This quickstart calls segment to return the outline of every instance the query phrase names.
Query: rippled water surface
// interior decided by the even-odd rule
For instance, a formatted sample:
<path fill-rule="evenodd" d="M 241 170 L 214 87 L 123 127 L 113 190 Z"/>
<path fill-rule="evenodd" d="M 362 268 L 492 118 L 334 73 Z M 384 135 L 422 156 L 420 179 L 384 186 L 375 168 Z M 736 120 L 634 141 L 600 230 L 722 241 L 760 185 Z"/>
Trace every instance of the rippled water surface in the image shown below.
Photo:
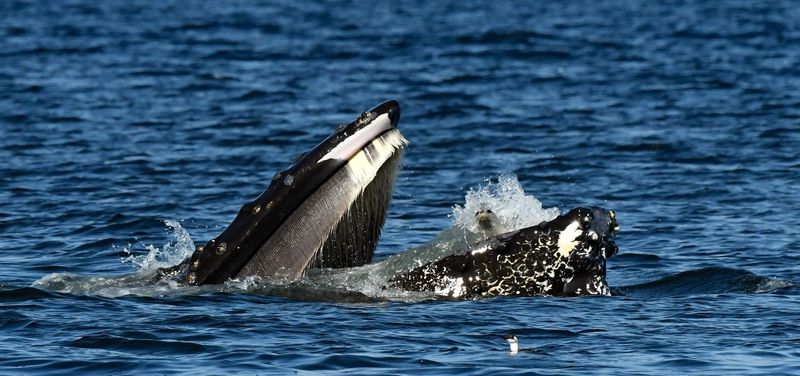
<path fill-rule="evenodd" d="M 462 4 L 456 1 L 415 1 L 374 5 L 346 2 L 0 1 L 0 279 L 0 374 L 243 373 L 344 372 L 370 374 L 647 374 L 800 373 L 800 221 L 800 8 L 792 1 L 665 2 L 599 1 Z M 244 202 L 258 195 L 274 173 L 365 109 L 392 97 L 404 107 L 399 129 L 411 140 L 376 259 L 424 244 L 451 226 L 467 191 L 498 175 L 515 176 L 526 193 L 563 212 L 578 205 L 600 205 L 618 212 L 620 253 L 608 262 L 613 297 L 539 297 L 454 301 L 368 299 L 370 294 L 322 291 L 303 285 L 282 290 L 244 283 L 198 288 L 125 285 L 156 265 L 172 263 L 223 230 Z M 526 351 L 512 357 L 501 334 L 515 333 Z"/>

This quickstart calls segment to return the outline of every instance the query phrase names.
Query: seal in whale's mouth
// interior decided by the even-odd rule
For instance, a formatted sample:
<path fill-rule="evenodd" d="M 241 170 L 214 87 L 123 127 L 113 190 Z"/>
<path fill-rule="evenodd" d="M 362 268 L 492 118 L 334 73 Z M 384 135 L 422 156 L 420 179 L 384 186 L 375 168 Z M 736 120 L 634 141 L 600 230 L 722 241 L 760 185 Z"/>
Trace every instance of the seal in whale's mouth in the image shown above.
<path fill-rule="evenodd" d="M 303 156 L 289 169 L 275 174 L 269 187 L 255 201 L 245 204 L 231 224 L 217 237 L 195 251 L 193 255 L 183 263 L 163 273 L 176 275 L 180 281 L 190 284 L 221 283 L 228 279 L 252 276 L 273 277 L 289 280 L 298 279 L 311 267 L 349 267 L 362 265 L 371 261 L 384 221 L 404 149 L 408 142 L 396 128 L 401 113 L 397 101 L 387 101 L 364 113 L 351 123 L 339 126 L 333 134 Z"/>

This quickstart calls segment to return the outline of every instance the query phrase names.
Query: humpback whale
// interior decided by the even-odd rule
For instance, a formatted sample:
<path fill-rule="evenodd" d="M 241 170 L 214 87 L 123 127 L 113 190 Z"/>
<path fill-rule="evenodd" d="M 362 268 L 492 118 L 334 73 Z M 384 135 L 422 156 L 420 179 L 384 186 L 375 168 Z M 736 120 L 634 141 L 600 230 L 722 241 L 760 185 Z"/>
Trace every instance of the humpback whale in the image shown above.
<path fill-rule="evenodd" d="M 384 222 L 396 175 L 407 141 L 396 128 L 400 117 L 400 105 L 395 101 L 387 101 L 366 112 L 350 123 L 339 125 L 333 134 L 305 154 L 287 170 L 275 174 L 268 188 L 253 201 L 244 204 L 230 225 L 217 237 L 198 247 L 190 257 L 176 266 L 160 270 L 156 275 L 160 279 L 166 276 L 185 284 L 197 285 L 221 283 L 229 279 L 252 276 L 271 277 L 291 281 L 300 277 L 310 268 L 335 268 L 359 266 L 371 261 Z"/>
<path fill-rule="evenodd" d="M 578 207 L 548 222 L 491 237 L 437 260 L 424 264 L 397 276 L 390 281 L 390 287 L 411 291 L 429 291 L 445 297 L 465 299 L 503 295 L 549 295 L 564 296 L 587 295 L 611 295 L 606 280 L 606 260 L 618 251 L 614 238 L 619 229 L 614 212 L 595 207 L 589 208 Z"/>
<path fill-rule="evenodd" d="M 251 202 L 245 203 L 231 223 L 220 235 L 197 248 L 191 256 L 177 265 L 159 270 L 156 274 L 157 279 L 169 278 L 188 285 L 217 284 L 231 279 L 255 276 L 283 282 L 292 282 L 304 276 L 310 270 L 330 270 L 363 266 L 371 261 L 386 215 L 399 165 L 408 142 L 397 129 L 401 108 L 396 101 L 387 101 L 364 113 L 352 122 L 338 126 L 334 133 L 304 155 L 288 169 L 275 174 L 267 189 Z M 423 258 L 414 250 L 396 256 L 414 256 L 413 266 L 397 269 L 392 266 L 405 257 L 390 258 L 380 263 L 393 271 L 383 287 L 402 291 L 431 292 L 443 297 L 465 299 L 505 295 L 611 295 L 606 280 L 606 260 L 618 251 L 614 238 L 619 228 L 614 212 L 596 207 L 580 207 L 537 225 L 508 232 L 491 209 L 483 208 L 475 212 L 476 229 L 470 245 L 459 250 L 444 240 L 437 244 L 455 252 L 432 254 L 435 258 Z"/>

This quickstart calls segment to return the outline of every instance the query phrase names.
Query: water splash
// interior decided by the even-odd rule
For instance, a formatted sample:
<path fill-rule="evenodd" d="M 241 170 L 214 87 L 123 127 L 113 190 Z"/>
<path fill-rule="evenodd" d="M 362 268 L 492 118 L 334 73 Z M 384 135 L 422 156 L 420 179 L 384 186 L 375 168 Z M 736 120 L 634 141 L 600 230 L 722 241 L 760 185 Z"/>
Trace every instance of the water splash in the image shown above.
<path fill-rule="evenodd" d="M 176 282 L 168 279 L 154 283 L 152 277 L 154 272 L 159 268 L 175 265 L 193 253 L 194 244 L 188 232 L 175 220 L 164 221 L 171 238 L 161 248 L 151 245 L 146 246 L 147 254 L 134 256 L 128 247 L 122 250 L 129 255 L 121 260 L 132 265 L 137 269 L 134 273 L 125 275 L 108 277 L 100 276 L 84 276 L 72 273 L 54 273 L 46 275 L 33 283 L 32 287 L 72 294 L 93 295 L 108 297 L 117 297 L 129 295 L 152 296 L 158 296 L 177 293 L 186 294 L 196 293 L 197 288 L 180 288 Z"/>
<path fill-rule="evenodd" d="M 495 182 L 490 179 L 484 179 L 485 185 L 467 191 L 464 205 L 454 205 L 451 216 L 454 220 L 454 226 L 463 228 L 474 233 L 481 232 L 481 227 L 475 217 L 475 212 L 490 210 L 494 213 L 499 221 L 497 233 L 507 232 L 536 225 L 543 222 L 552 220 L 560 214 L 558 208 L 544 208 L 541 202 L 533 196 L 525 193 L 516 176 L 512 174 L 500 174 Z"/>
<path fill-rule="evenodd" d="M 128 247 L 122 250 L 129 255 L 121 261 L 132 264 L 137 269 L 137 273 L 142 274 L 150 274 L 159 268 L 172 266 L 191 256 L 195 248 L 195 245 L 190 235 L 181 225 L 177 220 L 168 219 L 164 221 L 168 231 L 170 231 L 172 239 L 165 243 L 161 249 L 152 245 L 145 246 L 149 253 L 142 255 L 133 255 Z"/>
<path fill-rule="evenodd" d="M 615 288 L 613 294 L 637 297 L 656 298 L 691 295 L 708 294 L 741 293 L 772 293 L 799 287 L 798 283 L 793 281 L 770 278 L 756 274 L 746 270 L 723 267 L 708 267 L 681 272 L 653 281 L 645 283 Z"/>

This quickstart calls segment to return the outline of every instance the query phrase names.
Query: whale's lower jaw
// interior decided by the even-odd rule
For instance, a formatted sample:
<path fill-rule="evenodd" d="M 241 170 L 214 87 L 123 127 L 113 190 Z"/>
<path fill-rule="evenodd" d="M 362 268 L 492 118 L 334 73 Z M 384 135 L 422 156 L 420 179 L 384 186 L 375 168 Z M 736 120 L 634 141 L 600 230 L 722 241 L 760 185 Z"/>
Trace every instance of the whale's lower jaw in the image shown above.
<path fill-rule="evenodd" d="M 398 276 L 391 281 L 392 287 L 410 291 L 430 291 L 447 298 L 470 299 L 503 295 L 546 295 L 563 296 L 586 295 L 611 295 L 606 280 L 606 258 L 615 254 L 617 249 L 614 239 L 618 226 L 613 213 L 597 208 L 577 208 L 548 222 L 487 239 L 439 260 L 420 266 Z"/>
<path fill-rule="evenodd" d="M 309 267 L 350 267 L 363 265 L 371 261 L 382 227 L 390 200 L 395 179 L 407 141 L 395 128 L 382 134 L 356 154 L 301 204 L 284 222 L 280 227 L 258 250 L 234 277 L 262 276 L 292 280 L 301 277 Z"/>

